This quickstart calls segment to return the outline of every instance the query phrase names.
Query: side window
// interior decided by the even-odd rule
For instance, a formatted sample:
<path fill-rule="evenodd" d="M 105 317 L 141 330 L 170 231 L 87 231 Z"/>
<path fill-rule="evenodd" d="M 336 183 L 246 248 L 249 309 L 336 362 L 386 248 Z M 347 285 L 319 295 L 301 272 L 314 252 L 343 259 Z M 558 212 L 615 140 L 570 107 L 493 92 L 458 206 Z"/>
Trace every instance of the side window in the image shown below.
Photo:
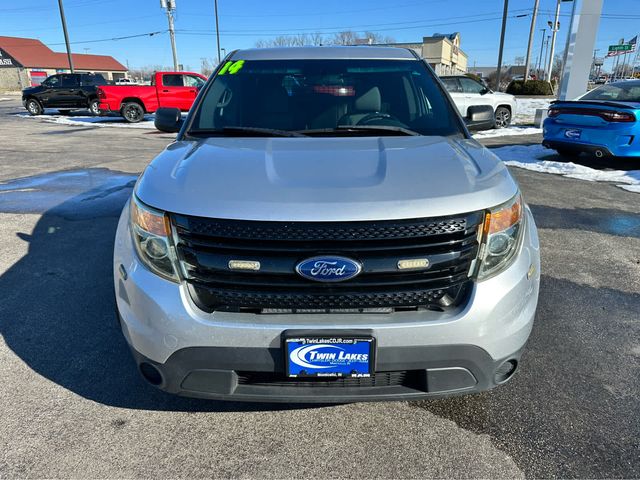
<path fill-rule="evenodd" d="M 446 89 L 451 93 L 460 93 L 462 90 L 456 78 L 441 78 L 442 81 Z"/>
<path fill-rule="evenodd" d="M 484 86 L 472 79 L 468 78 L 460 78 L 460 82 L 464 93 L 475 94 L 479 94 L 487 89 Z"/>
<path fill-rule="evenodd" d="M 69 74 L 65 74 L 60 76 L 61 78 L 61 86 L 64 88 L 71 88 L 78 87 L 79 85 L 79 79 L 77 75 Z"/>
<path fill-rule="evenodd" d="M 175 87 L 180 87 L 184 86 L 183 75 L 179 74 L 165 74 L 167 75 L 163 75 L 163 80 L 162 78 L 163 84 L 164 86 Z"/>
<path fill-rule="evenodd" d="M 95 75 L 84 74 L 82 75 L 81 76 L 81 82 L 83 86 L 91 86 L 96 85 L 95 79 Z"/>
<path fill-rule="evenodd" d="M 45 86 L 50 87 L 59 87 L 60 85 L 60 77 L 57 75 L 56 75 L 48 77 L 44 82 L 42 82 Z"/>
<path fill-rule="evenodd" d="M 199 77 L 194 76 L 190 75 L 184 75 L 184 85 L 188 87 L 194 87 L 198 88 L 202 86 L 204 84 L 204 80 Z"/>
<path fill-rule="evenodd" d="M 96 86 L 103 85 L 107 85 L 108 82 L 105 79 L 101 74 L 91 74 L 93 75 L 88 75 L 90 83 L 90 85 L 98 85 Z"/>

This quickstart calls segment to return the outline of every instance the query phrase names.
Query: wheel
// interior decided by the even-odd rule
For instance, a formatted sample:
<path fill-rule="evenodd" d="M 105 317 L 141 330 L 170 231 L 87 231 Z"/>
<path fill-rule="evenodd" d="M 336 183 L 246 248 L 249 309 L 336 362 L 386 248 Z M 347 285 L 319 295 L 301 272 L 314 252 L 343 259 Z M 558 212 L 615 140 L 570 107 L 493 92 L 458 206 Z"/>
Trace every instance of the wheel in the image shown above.
<path fill-rule="evenodd" d="M 95 116 L 101 115 L 100 114 L 99 103 L 100 103 L 98 99 L 93 99 L 89 101 L 89 104 L 88 108 L 91 114 Z"/>
<path fill-rule="evenodd" d="M 58 110 L 59 113 L 63 115 L 69 115 L 71 111 L 72 110 L 66 109 L 62 109 Z"/>
<path fill-rule="evenodd" d="M 37 100 L 32 98 L 33 99 L 28 99 L 26 103 L 26 108 L 30 114 L 31 115 L 40 115 L 43 113 L 43 109 L 41 105 Z"/>
<path fill-rule="evenodd" d="M 506 107 L 501 106 L 496 109 L 495 114 L 495 122 L 494 127 L 498 129 L 508 127 L 510 124 L 512 119 L 510 110 Z"/>
<path fill-rule="evenodd" d="M 136 123 L 141 121 L 144 117 L 144 110 L 141 105 L 135 102 L 127 102 L 122 106 L 121 110 L 121 114 L 127 122 L 132 123 Z"/>

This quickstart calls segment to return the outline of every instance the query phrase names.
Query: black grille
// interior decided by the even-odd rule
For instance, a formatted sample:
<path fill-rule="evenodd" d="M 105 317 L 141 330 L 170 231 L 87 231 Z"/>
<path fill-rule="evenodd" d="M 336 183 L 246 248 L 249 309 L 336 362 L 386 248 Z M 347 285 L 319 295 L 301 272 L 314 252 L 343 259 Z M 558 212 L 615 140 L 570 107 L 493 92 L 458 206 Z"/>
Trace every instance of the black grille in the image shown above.
<path fill-rule="evenodd" d="M 239 385 L 279 387 L 314 388 L 364 388 L 385 387 L 402 386 L 414 388 L 425 386 L 425 376 L 424 371 L 409 371 L 377 372 L 370 377 L 362 378 L 353 378 L 349 377 L 341 378 L 289 378 L 280 373 L 262 372 L 237 372 Z"/>
<path fill-rule="evenodd" d="M 466 291 L 471 263 L 478 253 L 477 232 L 483 218 L 482 211 L 453 217 L 373 222 L 338 222 L 334 223 L 238 221 L 174 215 L 172 220 L 177 236 L 177 250 L 193 301 L 203 310 L 250 311 L 260 313 L 262 309 L 318 310 L 384 308 L 445 308 L 459 304 Z M 341 255 L 359 261 L 363 268 L 359 276 L 341 283 L 321 283 L 303 278 L 294 271 L 300 261 L 318 255 Z M 398 259 L 429 258 L 430 267 L 422 271 L 398 270 Z M 230 260 L 260 261 L 260 271 L 232 271 L 227 267 Z"/>
<path fill-rule="evenodd" d="M 444 219 L 426 219 L 425 221 L 407 220 L 384 222 L 359 222 L 343 223 L 287 222 L 254 222 L 198 218 L 192 216 L 189 220 L 189 231 L 195 235 L 199 235 L 252 240 L 283 241 L 298 241 L 379 240 L 413 238 L 466 231 L 467 225 L 467 219 L 463 217 Z"/>

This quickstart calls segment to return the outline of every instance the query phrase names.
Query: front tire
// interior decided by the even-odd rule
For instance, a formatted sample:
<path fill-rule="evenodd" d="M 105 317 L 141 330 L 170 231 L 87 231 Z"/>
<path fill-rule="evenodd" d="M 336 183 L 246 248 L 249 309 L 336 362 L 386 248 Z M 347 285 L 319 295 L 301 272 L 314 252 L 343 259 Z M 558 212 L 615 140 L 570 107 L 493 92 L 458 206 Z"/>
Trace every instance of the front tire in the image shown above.
<path fill-rule="evenodd" d="M 43 112 L 43 108 L 39 102 L 35 99 L 31 98 L 32 99 L 28 99 L 25 106 L 30 115 L 34 116 L 41 115 Z"/>
<path fill-rule="evenodd" d="M 137 123 L 141 121 L 144 117 L 144 110 L 141 105 L 135 102 L 127 102 L 122 106 L 121 111 L 122 116 L 127 122 L 132 123 Z"/>
<path fill-rule="evenodd" d="M 496 109 L 495 114 L 495 123 L 494 127 L 497 129 L 505 128 L 510 125 L 512 120 L 511 111 L 506 107 L 501 106 Z"/>
<path fill-rule="evenodd" d="M 95 116 L 96 116 L 100 115 L 99 100 L 97 99 L 91 99 L 89 103 L 88 108 L 91 114 Z"/>

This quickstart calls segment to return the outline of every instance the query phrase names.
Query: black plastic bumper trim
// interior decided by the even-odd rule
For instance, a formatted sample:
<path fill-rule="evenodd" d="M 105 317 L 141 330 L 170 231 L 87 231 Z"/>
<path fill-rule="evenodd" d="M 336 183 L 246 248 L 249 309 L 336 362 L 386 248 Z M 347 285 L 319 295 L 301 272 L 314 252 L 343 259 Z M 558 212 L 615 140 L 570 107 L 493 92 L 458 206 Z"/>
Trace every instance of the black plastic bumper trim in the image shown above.
<path fill-rule="evenodd" d="M 241 401 L 319 403 L 399 400 L 405 400 L 479 392 L 493 388 L 496 384 L 493 379 L 495 371 L 505 359 L 520 360 L 521 350 L 503 359 L 495 360 L 483 349 L 472 345 L 444 345 L 439 346 L 381 347 L 377 349 L 376 372 L 423 372 L 424 382 L 416 384 L 363 387 L 348 386 L 317 388 L 301 388 L 297 385 L 285 386 L 280 382 L 276 385 L 261 385 L 245 384 L 238 381 L 239 372 L 268 372 L 285 375 L 283 352 L 280 348 L 216 347 L 191 347 L 175 351 L 164 364 L 152 361 L 132 348 L 132 352 L 138 365 L 148 362 L 161 372 L 163 380 L 158 387 L 166 392 L 185 396 L 224 400 Z"/>

